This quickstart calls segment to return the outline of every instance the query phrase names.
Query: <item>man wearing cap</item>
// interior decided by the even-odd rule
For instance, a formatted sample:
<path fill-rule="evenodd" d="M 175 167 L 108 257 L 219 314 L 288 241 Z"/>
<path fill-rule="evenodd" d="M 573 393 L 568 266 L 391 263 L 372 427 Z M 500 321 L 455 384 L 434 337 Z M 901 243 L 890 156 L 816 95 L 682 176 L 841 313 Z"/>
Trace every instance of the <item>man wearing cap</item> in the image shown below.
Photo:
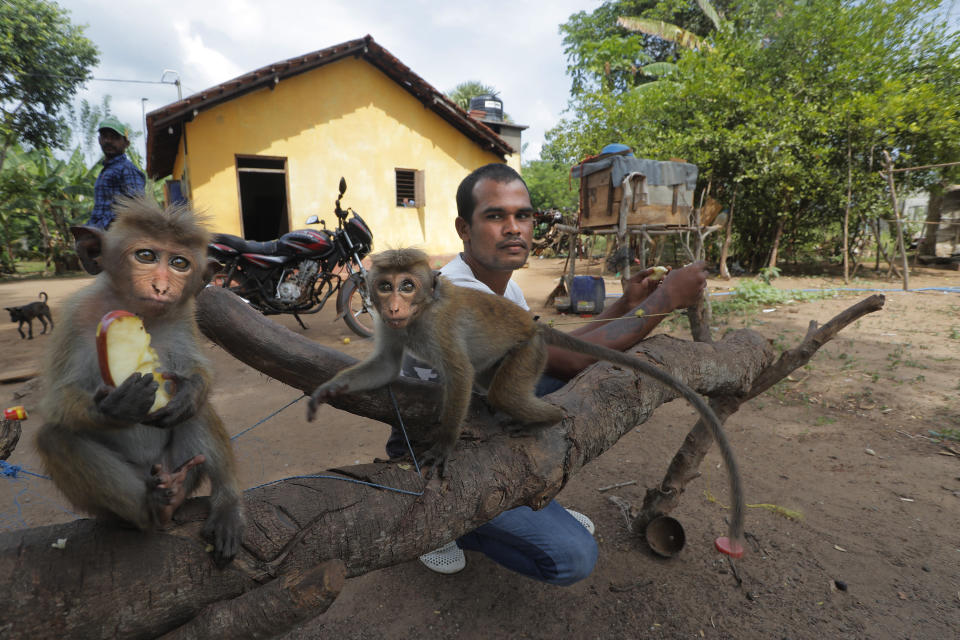
<path fill-rule="evenodd" d="M 87 224 L 105 229 L 112 223 L 115 215 L 112 208 L 115 198 L 119 195 L 132 196 L 143 195 L 145 187 L 145 175 L 132 162 L 125 153 L 129 143 L 129 129 L 114 116 L 108 116 L 99 123 L 99 143 L 104 155 L 102 163 L 103 167 L 96 181 L 94 189 L 94 206 L 89 220 Z"/>

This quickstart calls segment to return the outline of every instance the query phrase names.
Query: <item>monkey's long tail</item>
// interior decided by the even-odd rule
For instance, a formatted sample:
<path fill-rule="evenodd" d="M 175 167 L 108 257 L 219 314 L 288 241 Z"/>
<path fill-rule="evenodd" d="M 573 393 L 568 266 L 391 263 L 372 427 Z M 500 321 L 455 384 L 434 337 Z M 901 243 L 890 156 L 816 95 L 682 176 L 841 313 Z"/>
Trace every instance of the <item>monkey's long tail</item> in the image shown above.
<path fill-rule="evenodd" d="M 617 364 L 629 367 L 646 375 L 671 388 L 682 396 L 698 411 L 718 446 L 728 473 L 732 506 L 732 514 L 728 534 L 731 541 L 740 541 L 743 531 L 743 520 L 745 509 L 741 479 L 735 457 L 716 414 L 703 398 L 688 386 L 660 368 L 636 357 L 598 345 L 583 341 L 560 331 L 541 325 L 544 337 L 547 343 L 561 348 L 591 356 Z"/>

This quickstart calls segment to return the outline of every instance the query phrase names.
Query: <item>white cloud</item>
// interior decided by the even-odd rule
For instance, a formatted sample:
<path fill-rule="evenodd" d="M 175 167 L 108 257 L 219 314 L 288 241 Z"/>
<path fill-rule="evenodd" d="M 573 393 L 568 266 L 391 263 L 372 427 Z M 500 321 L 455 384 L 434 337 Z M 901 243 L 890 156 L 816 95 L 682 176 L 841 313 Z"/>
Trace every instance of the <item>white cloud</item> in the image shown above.
<path fill-rule="evenodd" d="M 525 159 L 535 158 L 542 144 L 544 132 L 555 124 L 566 105 L 569 85 L 558 27 L 574 12 L 594 9 L 601 0 L 508 1 L 489 0 L 484 3 L 456 3 L 438 0 L 409 0 L 401 3 L 382 0 L 275 0 L 269 3 L 253 0 L 141 0 L 118 5 L 110 0 L 67 0 L 73 22 L 88 25 L 87 34 L 101 50 L 101 62 L 94 76 L 158 82 L 164 69 L 173 69 L 180 73 L 184 97 L 260 67 L 369 34 L 415 72 L 443 92 L 461 81 L 475 79 L 498 88 L 505 108 L 516 122 L 529 125 L 523 140 L 529 144 Z M 81 96 L 99 105 L 103 95 L 112 95 L 114 112 L 135 129 L 142 128 L 141 98 L 147 98 L 146 111 L 157 109 L 176 99 L 176 90 L 170 85 L 96 82 L 91 82 Z"/>
<path fill-rule="evenodd" d="M 205 45 L 202 36 L 191 31 L 190 23 L 176 22 L 174 26 L 181 51 L 180 55 L 182 62 L 182 76 L 189 77 L 192 83 L 205 87 L 215 85 L 233 77 L 241 75 L 245 70 L 231 61 L 224 54 Z"/>

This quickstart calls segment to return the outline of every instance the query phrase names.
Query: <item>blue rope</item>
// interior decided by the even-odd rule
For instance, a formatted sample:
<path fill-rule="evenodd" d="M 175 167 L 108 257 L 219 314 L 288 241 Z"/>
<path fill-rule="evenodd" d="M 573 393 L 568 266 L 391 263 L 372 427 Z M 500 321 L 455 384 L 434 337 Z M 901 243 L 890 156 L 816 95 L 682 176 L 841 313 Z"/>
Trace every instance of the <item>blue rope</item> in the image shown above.
<path fill-rule="evenodd" d="M 290 480 L 301 479 L 327 479 L 338 480 L 382 489 L 399 493 L 418 497 L 423 495 L 423 491 L 416 492 L 388 486 L 345 477 L 328 475 L 298 475 L 269 482 L 247 489 L 248 491 L 269 486 Z"/>
<path fill-rule="evenodd" d="M 272 418 L 284 410 L 303 399 L 305 395 L 298 397 L 281 408 L 275 411 L 266 417 L 240 432 L 230 437 L 230 439 L 233 440 L 243 435 L 263 423 Z"/>
<path fill-rule="evenodd" d="M 289 477 L 269 482 L 249 488 L 247 491 L 258 489 L 294 479 L 330 479 L 343 481 L 419 497 L 423 495 L 423 490 L 416 492 L 388 486 L 345 477 L 328 475 L 302 475 Z M 388 391 L 406 443 L 418 475 L 422 478 L 422 474 L 410 443 L 396 399 L 389 384 Z M 246 429 L 231 437 L 232 440 L 244 434 L 268 420 L 305 397 L 305 395 L 299 397 Z"/>
<path fill-rule="evenodd" d="M 940 291 L 950 293 L 960 293 L 960 287 L 924 287 L 920 288 L 913 288 L 907 291 L 902 289 L 884 288 L 838 288 L 816 289 L 793 289 L 783 290 L 786 292 L 796 291 L 797 292 L 809 292 L 813 293 L 827 291 L 870 292 L 907 293 L 934 291 Z M 726 292 L 716 292 L 707 294 L 712 297 L 738 295 L 738 291 L 728 291 Z M 604 296 L 607 298 L 619 299 L 621 295 L 612 294 Z"/>
<path fill-rule="evenodd" d="M 247 490 L 258 489 L 289 480 L 300 479 L 330 479 L 348 482 L 413 496 L 418 497 L 423 495 L 423 490 L 416 492 L 350 478 L 325 475 L 300 475 L 273 481 L 262 484 Z M 17 479 L 19 473 L 43 479 L 50 480 L 48 476 L 43 475 L 32 472 L 18 465 L 13 465 L 4 460 L 0 460 L 0 476 Z M 423 477 L 409 440 L 397 402 L 391 387 L 388 386 L 388 391 L 400 425 L 407 446 L 413 460 L 418 476 Z M 245 434 L 301 400 L 306 396 L 300 396 L 249 427 L 231 437 L 232 441 Z M 30 487 L 25 487 L 12 499 L 16 509 L 16 519 L 25 527 L 29 526 L 23 517 L 23 509 L 19 499 Z M 78 514 L 58 506 L 61 510 L 74 516 Z"/>
<path fill-rule="evenodd" d="M 792 292 L 800 292 L 804 293 L 809 292 L 814 293 L 831 291 L 836 292 L 872 292 L 895 293 L 911 293 L 933 291 L 941 291 L 949 293 L 960 293 L 960 287 L 925 287 L 923 288 L 917 288 L 906 291 L 902 289 L 880 288 L 838 288 L 816 289 L 793 289 L 783 290 L 787 293 Z M 737 295 L 738 291 L 730 291 L 728 292 L 717 292 L 708 294 L 711 296 L 720 296 Z"/>
<path fill-rule="evenodd" d="M 43 479 L 49 480 L 51 479 L 47 476 L 35 473 L 25 469 L 22 466 L 9 464 L 6 460 L 0 460 L 0 475 L 7 477 L 16 478 L 18 473 L 22 473 Z"/>
<path fill-rule="evenodd" d="M 388 384 L 387 389 L 394 407 L 403 436 L 409 452 L 413 460 L 416 471 L 422 478 L 422 473 L 408 437 L 398 405 L 391 386 Z M 419 495 L 422 495 L 422 490 Z"/>

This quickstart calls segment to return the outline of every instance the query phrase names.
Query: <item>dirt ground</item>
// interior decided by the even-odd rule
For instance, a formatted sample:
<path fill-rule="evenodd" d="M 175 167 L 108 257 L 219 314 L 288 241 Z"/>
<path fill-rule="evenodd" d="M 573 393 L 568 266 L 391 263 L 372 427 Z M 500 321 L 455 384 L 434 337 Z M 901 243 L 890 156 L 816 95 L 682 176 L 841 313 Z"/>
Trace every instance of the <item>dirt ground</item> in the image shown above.
<path fill-rule="evenodd" d="M 569 588 L 550 587 L 509 572 L 469 551 L 467 569 L 454 576 L 436 575 L 414 561 L 352 579 L 328 613 L 284 637 L 290 640 L 325 637 L 364 638 L 957 638 L 960 632 L 960 443 L 938 442 L 929 432 L 960 427 L 960 294 L 953 292 L 902 292 L 899 281 L 857 279 L 850 287 L 889 289 L 885 309 L 855 322 L 818 353 L 807 367 L 744 407 L 727 422 L 727 432 L 739 459 L 749 503 L 746 526 L 751 544 L 735 569 L 713 549 L 713 539 L 725 532 L 726 477 L 717 454 L 711 453 L 674 514 L 685 526 L 687 546 L 672 559 L 657 558 L 629 536 L 612 494 L 639 506 L 646 487 L 655 486 L 695 418 L 683 402 L 671 402 L 572 479 L 557 499 L 589 515 L 596 524 L 601 557 L 591 577 Z M 326 407 L 315 424 L 306 423 L 301 401 L 235 439 L 244 487 L 381 457 L 388 427 Z M 217 373 L 213 402 L 234 435 L 301 396 L 300 392 L 265 377 L 211 345 L 205 347 Z M 0 532 L 77 518 L 49 481 L 23 473 L 15 478 L 0 478 Z M 779 306 L 716 326 L 718 336 L 728 327 L 752 326 L 782 349 L 797 345 L 812 319 L 822 323 L 870 293 L 861 291 L 826 300 Z M 42 422 L 35 381 L 0 385 L 2 407 L 23 404 L 31 414 L 18 447 L 8 462 L 41 473 L 31 439 Z M 88 278 L 0 283 L 1 306 L 24 304 L 46 290 L 56 319 L 59 304 Z M 36 370 L 47 336 L 21 341 L 13 323 L 0 324 L 1 372 Z M 333 306 L 307 319 L 309 337 L 360 358 L 372 345 L 352 334 L 343 322 L 333 322 Z M 538 259 L 516 276 L 535 309 L 554 285 L 563 261 Z M 926 269 L 912 272 L 911 287 L 960 287 L 960 272 Z M 774 285 L 787 289 L 820 289 L 844 286 L 836 277 L 780 277 Z M 721 293 L 737 283 L 711 279 L 710 291 Z M 598 488 L 630 481 L 637 483 L 603 493 Z M 798 512 L 799 519 L 785 518 L 774 507 Z M 666 328 L 686 338 L 686 323 Z M 619 292 L 619 285 L 607 278 L 607 294 Z M 292 317 L 277 321 L 299 332 Z"/>

